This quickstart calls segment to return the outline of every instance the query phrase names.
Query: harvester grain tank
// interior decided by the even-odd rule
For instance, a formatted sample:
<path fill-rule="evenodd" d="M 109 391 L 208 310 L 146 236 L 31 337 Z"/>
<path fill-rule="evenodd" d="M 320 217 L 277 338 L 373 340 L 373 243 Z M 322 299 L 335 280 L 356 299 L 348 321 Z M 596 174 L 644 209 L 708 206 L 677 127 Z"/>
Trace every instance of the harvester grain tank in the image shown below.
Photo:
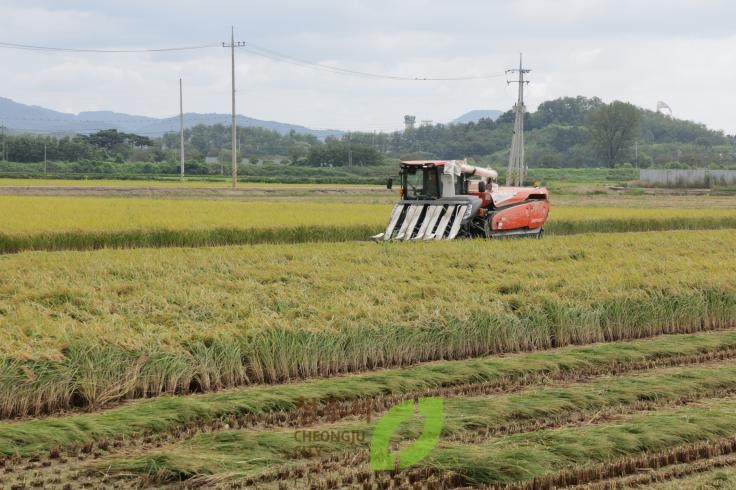
<path fill-rule="evenodd" d="M 460 237 L 483 237 L 490 238 L 516 236 L 529 236 L 540 237 L 549 211 L 549 193 L 545 187 L 500 187 L 496 182 L 498 174 L 495 170 L 468 165 L 465 160 L 418 160 L 400 162 L 401 200 L 394 206 L 385 232 L 372 238 L 387 240 L 430 240 L 453 239 Z"/>

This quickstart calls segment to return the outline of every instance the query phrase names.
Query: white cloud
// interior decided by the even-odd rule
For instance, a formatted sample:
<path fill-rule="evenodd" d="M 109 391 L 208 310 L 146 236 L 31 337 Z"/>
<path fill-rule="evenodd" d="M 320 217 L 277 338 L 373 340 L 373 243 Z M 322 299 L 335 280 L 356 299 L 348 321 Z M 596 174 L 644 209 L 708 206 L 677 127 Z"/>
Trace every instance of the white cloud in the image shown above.
<path fill-rule="evenodd" d="M 532 70 L 527 105 L 532 109 L 546 99 L 568 95 L 599 96 L 605 100 L 627 100 L 652 109 L 657 100 L 667 100 L 677 116 L 695 120 L 735 133 L 736 124 L 730 116 L 736 109 L 731 89 L 736 81 L 736 31 L 733 22 L 736 6 L 727 1 L 541 0 L 493 1 L 456 0 L 362 1 L 209 1 L 128 2 L 11 0 L 5 8 L 1 42 L 87 48 L 161 47 L 226 41 L 231 23 L 236 25 L 236 38 L 307 60 L 354 70 L 402 76 L 474 76 L 500 73 L 517 63 L 519 50 Z M 156 116 L 170 116 L 178 111 L 178 77 L 184 77 L 185 110 L 201 112 L 228 112 L 230 107 L 229 51 L 219 47 L 206 50 L 159 54 L 93 54 L 45 53 L 2 49 L 4 72 L 0 80 L 0 96 L 69 112 L 108 110 Z M 238 106 L 240 113 L 259 118 L 341 129 L 391 129 L 401 127 L 403 114 L 411 113 L 422 119 L 446 122 L 468 110 L 480 108 L 508 109 L 515 101 L 515 88 L 506 86 L 505 77 L 459 82 L 407 82 L 348 77 L 274 61 L 239 50 L 237 54 Z"/>

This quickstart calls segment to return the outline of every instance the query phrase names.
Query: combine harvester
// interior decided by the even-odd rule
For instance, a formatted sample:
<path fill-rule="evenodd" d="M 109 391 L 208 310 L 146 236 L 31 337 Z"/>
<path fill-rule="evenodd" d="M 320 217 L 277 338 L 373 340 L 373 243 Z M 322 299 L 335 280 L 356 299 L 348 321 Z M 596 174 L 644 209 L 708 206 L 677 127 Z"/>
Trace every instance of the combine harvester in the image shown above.
<path fill-rule="evenodd" d="M 527 175 L 527 168 L 524 159 L 524 117 L 523 86 L 528 83 L 523 76 L 531 70 L 524 69 L 520 56 L 519 68 L 506 71 L 518 73 L 518 99 L 514 108 L 516 113 L 505 188 L 496 184 L 498 175 L 495 170 L 468 166 L 465 160 L 435 161 L 429 160 L 400 162 L 401 200 L 395 205 L 384 233 L 371 237 L 377 240 L 427 240 L 454 239 L 458 237 L 494 237 L 527 236 L 541 237 L 550 207 L 548 189 L 541 187 L 523 187 L 523 182 Z M 389 178 L 388 189 L 393 184 Z"/>
<path fill-rule="evenodd" d="M 377 240 L 428 240 L 453 239 L 457 237 L 487 237 L 530 236 L 541 237 L 549 209 L 549 194 L 547 189 L 542 187 L 501 187 L 496 184 L 497 174 L 495 170 L 470 166 L 463 160 L 437 161 L 401 161 L 400 171 L 402 199 L 395 205 L 384 233 L 371 237 Z"/>

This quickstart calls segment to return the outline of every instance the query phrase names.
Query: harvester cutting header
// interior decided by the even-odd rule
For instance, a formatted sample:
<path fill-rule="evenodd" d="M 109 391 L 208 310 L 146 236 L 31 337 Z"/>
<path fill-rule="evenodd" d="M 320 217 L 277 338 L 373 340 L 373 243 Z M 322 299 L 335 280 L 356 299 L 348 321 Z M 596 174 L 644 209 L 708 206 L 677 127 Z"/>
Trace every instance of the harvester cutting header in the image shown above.
<path fill-rule="evenodd" d="M 400 167 L 401 187 L 400 194 L 402 199 L 395 205 L 385 232 L 373 238 L 388 240 L 437 240 L 464 237 L 540 236 L 549 211 L 549 194 L 545 187 L 501 187 L 496 182 L 498 175 L 495 170 L 470 166 L 463 160 L 436 161 L 432 160 L 402 161 Z"/>

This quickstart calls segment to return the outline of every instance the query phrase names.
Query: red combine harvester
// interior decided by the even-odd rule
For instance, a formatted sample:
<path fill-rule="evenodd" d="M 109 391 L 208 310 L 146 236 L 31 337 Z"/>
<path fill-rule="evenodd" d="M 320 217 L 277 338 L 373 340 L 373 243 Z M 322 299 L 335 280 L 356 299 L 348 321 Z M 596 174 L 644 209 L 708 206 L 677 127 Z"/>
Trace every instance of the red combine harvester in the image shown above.
<path fill-rule="evenodd" d="M 400 165 L 401 189 L 401 199 L 393 208 L 386 231 L 372 238 L 379 240 L 428 240 L 453 239 L 457 237 L 483 237 L 490 238 L 516 236 L 528 236 L 541 237 L 550 206 L 548 189 L 541 187 L 503 187 L 496 184 L 497 174 L 495 170 L 470 166 L 463 160 L 451 160 L 445 161 L 424 160 L 420 161 L 402 161 Z"/>

